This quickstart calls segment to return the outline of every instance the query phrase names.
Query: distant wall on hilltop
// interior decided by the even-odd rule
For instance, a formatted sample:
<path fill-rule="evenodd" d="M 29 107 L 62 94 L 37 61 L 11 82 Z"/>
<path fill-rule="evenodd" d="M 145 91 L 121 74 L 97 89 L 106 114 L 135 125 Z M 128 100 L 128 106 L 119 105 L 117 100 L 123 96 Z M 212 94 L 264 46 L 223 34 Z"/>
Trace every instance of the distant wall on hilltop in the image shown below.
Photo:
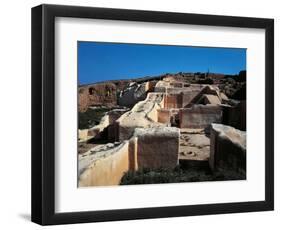
<path fill-rule="evenodd" d="M 118 93 L 119 91 L 124 89 L 130 81 L 130 80 L 124 81 L 126 80 L 121 80 L 123 81 L 108 82 L 92 84 L 81 86 L 79 87 L 78 92 L 79 95 L 78 100 L 78 106 L 79 112 L 81 112 L 85 111 L 91 106 L 97 106 L 101 105 L 110 106 L 116 106 L 117 104 L 117 99 Z"/>

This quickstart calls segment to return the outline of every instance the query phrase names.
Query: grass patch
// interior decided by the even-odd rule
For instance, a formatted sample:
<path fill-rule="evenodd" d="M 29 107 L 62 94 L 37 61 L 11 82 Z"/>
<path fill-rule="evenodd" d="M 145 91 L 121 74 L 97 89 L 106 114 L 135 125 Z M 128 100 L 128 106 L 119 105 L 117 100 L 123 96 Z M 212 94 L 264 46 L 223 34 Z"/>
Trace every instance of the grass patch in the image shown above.
<path fill-rule="evenodd" d="M 211 181 L 239 180 L 247 179 L 245 173 L 239 173 L 231 170 L 212 173 L 209 169 L 188 168 L 184 168 L 180 166 L 175 167 L 177 168 L 172 169 L 168 169 L 162 168 L 154 170 L 150 169 L 141 169 L 137 171 L 130 171 L 125 174 L 124 175 L 121 180 L 121 185 L 149 184 L 172 183 L 188 182 Z"/>
<path fill-rule="evenodd" d="M 78 125 L 79 129 L 87 129 L 92 127 L 98 124 L 100 124 L 99 123 L 101 119 L 105 114 L 107 112 L 111 110 L 110 108 L 97 108 L 91 109 L 93 108 L 88 108 L 87 111 L 83 112 L 79 112 L 79 123 Z"/>

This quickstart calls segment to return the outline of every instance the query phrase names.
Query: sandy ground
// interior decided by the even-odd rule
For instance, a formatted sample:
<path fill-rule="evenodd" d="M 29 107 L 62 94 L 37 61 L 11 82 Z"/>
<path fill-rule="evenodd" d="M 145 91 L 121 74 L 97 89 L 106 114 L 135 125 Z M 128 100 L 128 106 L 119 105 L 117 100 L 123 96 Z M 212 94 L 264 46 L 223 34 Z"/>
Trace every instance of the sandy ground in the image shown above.
<path fill-rule="evenodd" d="M 181 129 L 180 143 L 179 154 L 179 159 L 182 160 L 191 160 L 202 161 L 206 161 L 209 159 L 210 153 L 210 138 L 205 134 L 204 130 L 200 129 Z"/>

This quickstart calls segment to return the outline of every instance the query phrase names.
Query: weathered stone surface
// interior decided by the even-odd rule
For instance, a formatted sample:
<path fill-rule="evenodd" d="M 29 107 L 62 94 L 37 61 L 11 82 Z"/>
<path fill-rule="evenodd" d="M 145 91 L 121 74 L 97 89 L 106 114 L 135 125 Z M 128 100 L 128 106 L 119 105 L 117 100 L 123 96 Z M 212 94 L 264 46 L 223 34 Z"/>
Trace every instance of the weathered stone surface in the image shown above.
<path fill-rule="evenodd" d="M 80 142 L 80 146 L 84 145 L 84 150 L 79 152 L 79 186 L 110 185 L 118 185 L 125 171 L 146 168 L 154 169 L 161 168 L 174 168 L 179 161 L 185 164 L 192 162 L 204 163 L 204 167 L 210 165 L 213 170 L 233 169 L 239 171 L 246 171 L 246 136 L 233 128 L 213 123 L 225 123 L 238 128 L 246 127 L 246 105 L 243 101 L 230 99 L 220 91 L 222 84 L 232 82 L 236 84 L 234 79 L 224 79 L 224 75 L 210 80 L 212 74 L 188 73 L 181 73 L 177 74 L 167 74 L 153 78 L 148 78 L 129 80 L 112 81 L 79 87 L 79 111 L 92 106 L 104 106 L 110 110 L 118 104 L 132 108 L 128 110 L 112 110 L 106 113 L 98 125 L 87 130 L 79 130 L 79 140 L 86 140 L 90 137 L 102 138 L 96 142 Z M 212 124 L 211 137 L 209 135 L 209 128 Z M 104 141 L 112 143 L 100 145 Z"/>
<path fill-rule="evenodd" d="M 86 111 L 89 106 L 104 105 L 109 106 L 113 106 L 117 105 L 117 88 L 115 84 L 111 83 L 102 83 L 100 84 L 96 84 L 85 86 L 83 86 L 79 88 L 79 92 L 78 103 L 79 111 Z"/>
<path fill-rule="evenodd" d="M 98 135 L 110 124 L 109 119 L 109 115 L 107 114 L 105 115 L 101 118 L 101 119 L 100 123 L 97 125 L 89 129 L 88 130 L 88 135 L 94 137 L 98 138 Z"/>
<path fill-rule="evenodd" d="M 125 172 L 129 171 L 129 164 L 128 141 L 123 143 L 116 147 L 114 144 L 101 146 L 92 149 L 86 153 L 79 157 L 79 186 L 85 187 L 86 186 L 97 186 L 118 185 L 121 179 Z"/>
<path fill-rule="evenodd" d="M 155 128 L 145 128 L 147 129 L 140 128 L 136 128 L 134 135 L 137 139 L 137 160 L 138 168 L 148 168 L 155 169 L 163 167 L 166 168 L 174 168 L 178 163 L 179 142 L 180 132 L 179 128 L 171 127 L 157 127 Z"/>
<path fill-rule="evenodd" d="M 138 170 L 137 153 L 138 155 L 138 146 L 137 137 L 132 137 L 129 141 L 129 169 L 132 171 L 134 171 Z"/>
<path fill-rule="evenodd" d="M 168 124 L 170 123 L 170 119 L 171 115 L 170 113 L 170 109 L 158 109 L 158 122 Z"/>
<path fill-rule="evenodd" d="M 206 136 L 204 130 L 200 129 L 181 129 L 180 144 L 180 148 L 179 152 L 180 152 L 179 158 L 180 160 L 199 161 L 204 161 L 208 162 L 210 154 L 210 138 Z"/>
<path fill-rule="evenodd" d="M 177 108 L 181 108 L 183 103 L 182 100 L 183 99 L 182 94 L 168 94 L 170 95 L 165 95 L 164 104 L 164 108 L 169 109 Z"/>
<path fill-rule="evenodd" d="M 229 126 L 224 125 L 220 124 L 211 124 L 211 147 L 209 163 L 211 168 L 214 170 L 220 170 L 229 169 L 239 171 L 246 171 L 246 132 L 241 131 Z"/>
<path fill-rule="evenodd" d="M 147 92 L 148 92 L 149 88 L 149 83 L 147 82 L 139 84 L 138 84 L 135 82 L 131 82 L 127 88 L 125 90 L 121 91 L 118 100 L 118 104 L 122 106 L 131 107 L 140 101 L 145 100 Z"/>
<path fill-rule="evenodd" d="M 204 96 L 204 104 L 213 104 L 217 105 L 221 104 L 221 102 L 218 96 L 214 95 L 210 95 L 206 94 Z"/>
<path fill-rule="evenodd" d="M 79 130 L 81 129 L 78 130 L 78 135 L 79 141 L 86 141 L 88 138 L 88 129 Z"/>
<path fill-rule="evenodd" d="M 181 109 L 179 114 L 180 120 L 180 128 L 207 128 L 209 127 L 211 123 L 221 123 L 222 119 L 222 110 L 220 106 L 216 105 L 194 105 L 190 108 L 187 108 Z"/>
<path fill-rule="evenodd" d="M 223 111 L 223 118 L 222 123 L 226 125 L 233 126 L 233 127 L 241 130 L 246 131 L 246 101 L 237 101 L 236 104 L 235 104 L 231 106 L 227 105 L 223 105 L 222 107 Z"/>
<path fill-rule="evenodd" d="M 161 109 L 161 104 L 163 99 L 163 95 L 158 93 L 149 93 L 147 96 L 146 100 L 138 102 L 130 111 L 124 114 L 116 121 L 117 127 L 116 127 L 120 141 L 127 140 L 131 138 L 134 132 L 135 128 L 146 128 L 158 126 L 165 126 L 165 125 L 157 122 L 158 118 L 157 111 L 160 107 Z"/>

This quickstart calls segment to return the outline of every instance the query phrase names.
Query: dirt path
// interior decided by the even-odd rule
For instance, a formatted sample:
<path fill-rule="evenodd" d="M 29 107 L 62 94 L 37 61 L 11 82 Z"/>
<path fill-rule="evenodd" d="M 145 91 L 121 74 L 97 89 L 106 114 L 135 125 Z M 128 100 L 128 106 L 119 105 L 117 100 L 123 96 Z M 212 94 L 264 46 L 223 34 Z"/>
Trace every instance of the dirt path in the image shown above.
<path fill-rule="evenodd" d="M 182 160 L 204 161 L 208 161 L 210 154 L 210 138 L 206 136 L 204 130 L 200 129 L 181 129 L 180 143 L 179 154 L 179 159 Z"/>

